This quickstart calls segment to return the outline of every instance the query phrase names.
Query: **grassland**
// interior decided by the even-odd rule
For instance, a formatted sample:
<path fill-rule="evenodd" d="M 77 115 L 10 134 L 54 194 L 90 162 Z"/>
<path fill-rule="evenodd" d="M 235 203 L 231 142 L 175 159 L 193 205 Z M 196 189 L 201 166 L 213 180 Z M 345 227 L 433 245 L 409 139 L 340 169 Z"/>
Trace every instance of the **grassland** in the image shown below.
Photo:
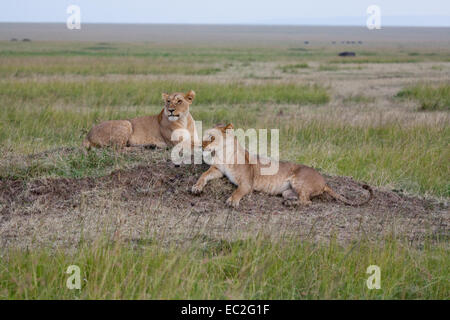
<path fill-rule="evenodd" d="M 32 82 L 8 83 L 0 86 L 0 91 L 7 105 L 19 95 L 22 103 L 35 103 L 47 105 L 54 105 L 58 103 L 66 105 L 79 101 L 79 107 L 118 106 L 123 105 L 136 106 L 157 105 L 161 103 L 161 94 L 165 90 L 169 92 L 190 90 L 187 88 L 197 88 L 199 96 L 196 102 L 200 104 L 227 104 L 231 105 L 239 103 L 270 103 L 317 104 L 323 104 L 329 101 L 329 97 L 325 89 L 318 86 L 301 86 L 293 84 L 255 85 L 246 85 L 242 83 L 224 84 L 213 84 L 194 82 L 144 81 L 120 81 L 109 83 L 98 81 L 76 82 Z"/>
<path fill-rule="evenodd" d="M 450 85 L 433 86 L 420 84 L 415 86 L 406 88 L 398 93 L 396 97 L 403 98 L 407 98 L 418 101 L 420 104 L 419 110 L 425 111 L 426 110 L 446 110 L 446 111 L 450 110 Z"/>
<path fill-rule="evenodd" d="M 174 247 L 167 248 L 155 243 L 140 243 L 136 245 L 113 243 L 80 244 L 79 250 L 74 255 L 62 250 L 54 252 L 45 250 L 21 252 L 12 250 L 2 257 L 3 262 L 0 269 L 0 299 L 182 299 L 188 297 L 192 299 L 448 299 L 448 281 L 449 269 L 446 248 L 427 245 L 419 252 L 400 242 L 389 240 L 381 247 L 363 241 L 344 249 L 332 241 L 326 247 L 304 242 L 300 244 L 292 239 L 274 243 L 270 240 L 260 239 L 229 242 L 198 239 L 186 250 Z M 80 267 L 82 280 L 82 290 L 68 290 L 65 285 L 68 275 L 63 272 L 73 263 Z M 375 262 L 381 268 L 382 274 L 380 290 L 368 290 L 366 284 L 367 277 L 366 268 Z"/>
<path fill-rule="evenodd" d="M 411 49 L 360 47 L 356 59 L 335 57 L 340 48 L 283 46 L 258 48 L 239 46 L 227 48 L 183 45 L 41 42 L 22 43 L 0 42 L 0 182 L 4 193 L 9 183 L 32 186 L 35 180 L 44 186 L 55 179 L 69 184 L 80 179 L 101 179 L 116 170 L 131 170 L 139 165 L 160 161 L 146 152 L 120 153 L 105 149 L 84 154 L 79 148 L 82 138 L 93 124 L 106 119 L 118 119 L 156 113 L 161 109 L 161 93 L 194 89 L 197 95 L 190 113 L 207 128 L 218 122 L 233 122 L 237 128 L 280 128 L 280 158 L 311 165 L 330 175 L 349 176 L 384 190 L 401 190 L 414 199 L 432 199 L 417 223 L 425 225 L 435 216 L 444 235 L 422 230 L 426 241 L 411 245 L 401 233 L 409 228 L 406 222 L 398 230 L 395 221 L 407 218 L 409 208 L 402 211 L 395 205 L 381 207 L 392 223 L 377 229 L 369 211 L 346 212 L 351 220 L 359 218 L 363 227 L 351 241 L 335 241 L 332 234 L 351 233 L 353 228 L 340 227 L 327 233 L 328 241 L 305 240 L 302 236 L 270 239 L 256 232 L 243 231 L 241 235 L 226 231 L 196 231 L 194 239 L 184 236 L 189 224 L 170 221 L 171 217 L 188 216 L 195 220 L 219 218 L 226 224 L 230 218 L 226 214 L 243 215 L 239 212 L 214 211 L 222 202 L 224 195 L 217 191 L 201 219 L 189 208 L 167 206 L 168 201 L 126 200 L 113 187 L 66 192 L 81 194 L 74 203 L 64 195 L 61 202 L 51 204 L 45 196 L 36 201 L 27 200 L 34 188 L 13 196 L 11 201 L 0 198 L 0 237 L 5 248 L 0 251 L 0 298 L 200 298 L 297 299 L 327 298 L 344 299 L 449 299 L 448 211 L 448 200 L 450 196 L 449 103 L 450 48 L 431 54 L 429 49 Z M 122 241 L 115 239 L 117 229 L 125 223 L 130 230 L 141 230 L 142 225 L 164 224 L 163 220 L 153 220 L 159 213 L 171 227 L 171 232 L 133 234 Z M 79 264 L 86 279 L 80 292 L 65 289 L 65 270 L 69 264 Z M 365 285 L 366 269 L 369 264 L 380 265 L 382 272 L 382 290 L 368 290 Z M 239 217 L 234 227 L 244 229 L 249 223 L 261 224 L 256 217 Z M 319 220 L 304 212 L 305 227 L 313 230 Z M 114 220 L 112 229 L 93 232 L 96 228 L 101 229 L 104 215 Z M 136 187 L 132 192 L 147 194 L 155 182 Z M 270 219 L 264 222 L 271 233 L 279 231 Z M 321 219 L 330 219 L 331 203 Z M 122 222 L 135 216 L 138 222 Z"/>

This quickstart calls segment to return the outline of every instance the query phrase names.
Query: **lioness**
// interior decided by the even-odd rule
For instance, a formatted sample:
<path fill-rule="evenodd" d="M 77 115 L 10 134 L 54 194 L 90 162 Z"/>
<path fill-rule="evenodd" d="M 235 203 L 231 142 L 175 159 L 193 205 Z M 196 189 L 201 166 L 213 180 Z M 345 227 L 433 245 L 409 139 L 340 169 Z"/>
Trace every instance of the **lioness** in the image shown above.
<path fill-rule="evenodd" d="M 367 184 L 362 187 L 370 192 L 369 197 L 364 201 L 357 203 L 351 201 L 338 194 L 327 185 L 322 175 L 314 169 L 304 165 L 281 161 L 277 163 L 279 168 L 275 175 L 261 175 L 261 169 L 268 166 L 267 161 L 262 162 L 262 157 L 252 155 L 240 145 L 235 135 L 231 131 L 227 135 L 227 130 L 233 130 L 233 124 L 219 125 L 205 132 L 202 143 L 205 160 L 209 157 L 211 166 L 208 170 L 204 172 L 192 188 L 192 193 L 197 194 L 201 193 L 207 182 L 213 179 L 220 178 L 224 175 L 234 184 L 238 186 L 231 196 L 226 201 L 229 206 L 238 207 L 241 198 L 254 190 L 276 195 L 282 194 L 285 204 L 295 204 L 299 201 L 301 205 L 309 205 L 312 197 L 317 196 L 325 192 L 329 194 L 334 198 L 348 205 L 359 206 L 369 201 L 373 195 L 373 191 Z M 238 161 L 238 159 L 245 159 L 244 163 Z"/>
<path fill-rule="evenodd" d="M 128 120 L 112 120 L 103 122 L 97 125 L 92 128 L 83 142 L 83 146 L 87 148 L 94 147 L 116 146 L 120 148 L 127 146 L 153 146 L 160 147 L 173 146 L 176 142 L 171 141 L 172 132 L 177 129 L 188 129 L 192 142 L 198 139 L 196 130 L 194 120 L 189 111 L 189 108 L 193 101 L 195 96 L 195 92 L 191 90 L 187 94 L 175 92 L 171 94 L 163 93 L 162 97 L 165 103 L 164 107 L 158 115 L 146 116 L 136 118 Z"/>

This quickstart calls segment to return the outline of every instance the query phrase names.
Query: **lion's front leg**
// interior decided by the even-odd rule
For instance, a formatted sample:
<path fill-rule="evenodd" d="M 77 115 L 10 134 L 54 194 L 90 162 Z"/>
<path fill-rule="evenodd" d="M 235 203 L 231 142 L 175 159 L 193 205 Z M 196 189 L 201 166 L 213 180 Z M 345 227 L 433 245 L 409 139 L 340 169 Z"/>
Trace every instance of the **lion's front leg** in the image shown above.
<path fill-rule="evenodd" d="M 203 189 L 206 185 L 208 181 L 215 179 L 220 178 L 223 176 L 222 172 L 214 166 L 211 166 L 207 171 L 203 173 L 196 183 L 191 189 L 192 193 L 197 194 L 201 193 Z"/>

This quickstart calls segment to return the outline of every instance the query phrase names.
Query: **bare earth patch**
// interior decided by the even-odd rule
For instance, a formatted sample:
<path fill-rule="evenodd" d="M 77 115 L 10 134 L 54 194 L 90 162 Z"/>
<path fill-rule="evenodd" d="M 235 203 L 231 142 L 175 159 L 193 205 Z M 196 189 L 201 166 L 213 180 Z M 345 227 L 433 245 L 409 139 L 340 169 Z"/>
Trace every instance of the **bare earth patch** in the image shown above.
<path fill-rule="evenodd" d="M 389 235 L 405 237 L 412 242 L 421 243 L 425 237 L 448 237 L 450 216 L 447 202 L 405 195 L 400 191 L 374 189 L 374 198 L 366 205 L 354 208 L 337 202 L 327 195 L 315 198 L 311 206 L 289 208 L 282 205 L 282 198 L 254 192 L 242 200 L 240 208 L 236 210 L 226 207 L 225 201 L 235 187 L 225 179 L 211 181 L 200 196 L 191 195 L 190 189 L 202 172 L 207 169 L 207 165 L 185 165 L 177 167 L 171 163 L 168 152 L 161 158 L 161 150 L 147 151 L 148 163 L 130 169 L 118 170 L 100 178 L 85 177 L 80 179 L 52 178 L 27 181 L 6 179 L 0 181 L 0 245 L 24 247 L 46 245 L 70 247 L 76 246 L 80 240 L 92 240 L 103 235 L 111 238 L 140 243 L 157 239 L 169 242 L 184 243 L 197 238 L 234 240 L 251 237 L 261 232 L 279 238 L 288 235 L 298 236 L 299 240 L 323 241 L 334 237 L 343 244 L 364 237 L 373 240 Z M 367 196 L 360 183 L 349 177 L 327 177 L 328 184 L 349 199 L 359 199 Z"/>

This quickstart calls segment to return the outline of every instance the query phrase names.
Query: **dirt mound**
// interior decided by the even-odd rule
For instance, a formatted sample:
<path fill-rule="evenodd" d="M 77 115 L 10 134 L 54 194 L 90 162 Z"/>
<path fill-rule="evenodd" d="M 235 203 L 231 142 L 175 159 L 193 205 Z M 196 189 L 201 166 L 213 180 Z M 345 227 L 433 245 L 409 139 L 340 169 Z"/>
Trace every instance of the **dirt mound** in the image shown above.
<path fill-rule="evenodd" d="M 225 201 L 235 187 L 225 179 L 211 181 L 200 196 L 191 195 L 190 188 L 207 168 L 207 165 L 186 165 L 177 167 L 167 160 L 138 166 L 128 170 L 117 170 L 106 176 L 98 178 L 69 179 L 65 178 L 35 180 L 31 181 L 9 180 L 0 180 L 0 242 L 6 245 L 18 242 L 29 245 L 33 242 L 73 241 L 87 234 L 94 238 L 100 233 L 101 226 L 108 225 L 108 230 L 116 236 L 119 229 L 123 237 L 133 240 L 157 236 L 170 240 L 183 241 L 199 234 L 217 238 L 229 238 L 244 237 L 261 231 L 274 235 L 294 234 L 315 240 L 335 237 L 342 241 L 348 241 L 363 236 L 374 238 L 390 233 L 407 236 L 412 240 L 422 240 L 426 234 L 448 235 L 449 219 L 447 204 L 431 199 L 419 198 L 388 190 L 374 189 L 374 197 L 369 203 L 360 207 L 350 207 L 336 201 L 326 194 L 313 199 L 313 204 L 307 207 L 287 207 L 282 204 L 282 198 L 255 192 L 243 198 L 239 209 L 226 208 Z M 367 192 L 362 188 L 363 184 L 348 177 L 327 177 L 327 182 L 336 191 L 351 200 L 358 200 L 367 197 Z"/>

